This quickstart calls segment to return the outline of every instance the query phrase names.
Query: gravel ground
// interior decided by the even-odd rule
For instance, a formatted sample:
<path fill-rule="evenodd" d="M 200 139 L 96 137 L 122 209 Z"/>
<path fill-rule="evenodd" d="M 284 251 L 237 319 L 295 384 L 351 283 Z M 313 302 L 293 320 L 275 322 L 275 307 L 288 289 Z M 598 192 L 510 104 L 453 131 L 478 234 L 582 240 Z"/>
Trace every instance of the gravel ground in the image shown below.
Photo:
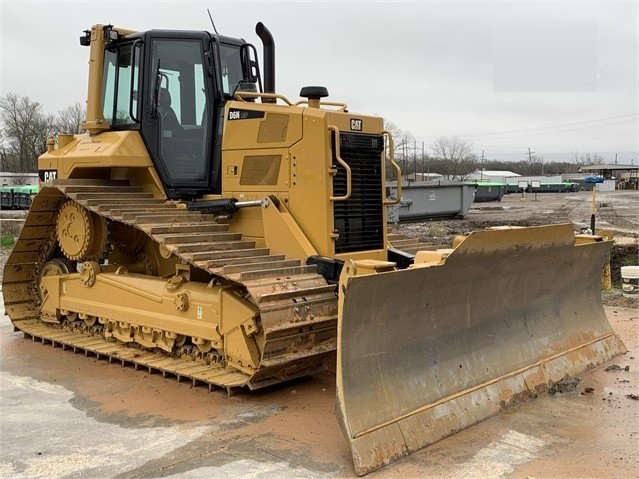
<path fill-rule="evenodd" d="M 576 193 L 539 193 L 536 200 L 534 194 L 527 194 L 522 198 L 520 194 L 506 194 L 501 202 L 491 202 L 473 203 L 465 218 L 451 219 L 436 219 L 424 221 L 401 223 L 391 226 L 391 231 L 434 244 L 448 244 L 453 236 L 492 226 L 504 225 L 521 226 L 535 226 L 551 224 L 572 223 L 576 231 L 589 227 L 592 210 L 592 192 L 578 192 Z M 636 211 L 639 200 L 639 192 L 619 190 L 619 191 L 597 193 L 596 231 L 607 230 L 625 241 L 639 238 L 639 216 Z"/>
<path fill-rule="evenodd" d="M 592 192 L 579 192 L 575 193 L 549 193 L 527 194 L 523 197 L 519 194 L 507 194 L 501 202 L 474 203 L 465 218 L 449 219 L 436 219 L 424 221 L 400 223 L 390 226 L 391 232 L 418 239 L 425 243 L 439 245 L 448 245 L 454 236 L 493 226 L 507 225 L 518 226 L 537 226 L 549 224 L 572 223 L 576 231 L 589 227 L 592 210 Z M 639 215 L 636 210 L 639 203 L 639 192 L 619 190 L 610 192 L 597 192 L 596 231 L 608 230 L 614 234 L 615 242 L 611 256 L 613 291 L 609 293 L 603 293 L 604 304 L 618 307 L 639 308 L 639 298 L 631 298 L 623 297 L 620 289 L 620 267 L 626 265 L 637 265 L 639 257 L 638 243 L 639 233 Z"/>

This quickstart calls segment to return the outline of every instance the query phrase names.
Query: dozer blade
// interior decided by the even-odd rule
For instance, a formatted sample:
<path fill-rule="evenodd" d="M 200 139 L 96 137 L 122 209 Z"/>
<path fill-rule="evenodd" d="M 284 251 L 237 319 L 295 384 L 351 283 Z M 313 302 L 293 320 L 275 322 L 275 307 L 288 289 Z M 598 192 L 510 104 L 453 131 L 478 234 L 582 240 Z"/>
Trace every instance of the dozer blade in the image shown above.
<path fill-rule="evenodd" d="M 340 281 L 337 372 L 337 411 L 340 424 L 351 446 L 356 474 L 363 475 L 489 417 L 512 404 L 541 392 L 567 375 L 577 375 L 627 351 L 607 321 L 601 300 L 600 276 L 612 243 L 596 237 L 583 238 L 577 244 L 570 224 L 529 228 L 481 231 L 468 236 L 445 260 L 400 271 L 372 272 L 370 262 L 346 262 Z"/>

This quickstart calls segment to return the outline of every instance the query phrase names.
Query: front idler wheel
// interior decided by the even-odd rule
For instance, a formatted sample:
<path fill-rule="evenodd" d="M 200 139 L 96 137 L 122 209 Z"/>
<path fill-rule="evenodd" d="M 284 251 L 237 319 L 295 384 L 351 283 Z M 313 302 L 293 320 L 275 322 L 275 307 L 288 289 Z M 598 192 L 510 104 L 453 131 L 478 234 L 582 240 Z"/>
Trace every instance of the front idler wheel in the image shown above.
<path fill-rule="evenodd" d="M 48 293 L 44 284 L 41 278 L 48 276 L 58 276 L 64 274 L 68 274 L 75 271 L 74 265 L 66 259 L 62 258 L 55 258 L 45 263 L 38 276 L 38 290 L 40 301 L 43 301 L 47 293 Z"/>

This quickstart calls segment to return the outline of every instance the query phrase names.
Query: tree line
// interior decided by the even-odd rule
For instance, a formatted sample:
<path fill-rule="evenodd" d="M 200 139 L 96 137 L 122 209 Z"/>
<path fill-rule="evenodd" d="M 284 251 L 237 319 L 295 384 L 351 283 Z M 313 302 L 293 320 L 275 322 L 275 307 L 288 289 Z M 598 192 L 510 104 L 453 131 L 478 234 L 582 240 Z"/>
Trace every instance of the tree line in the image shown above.
<path fill-rule="evenodd" d="M 426 174 L 441 174 L 447 179 L 464 181 L 473 173 L 482 169 L 487 170 L 505 170 L 524 176 L 559 175 L 565 173 L 578 173 L 579 166 L 603 164 L 605 160 L 601 155 L 589 152 L 585 153 L 571 152 L 568 161 L 555 161 L 545 162 L 542 156 L 531 154 L 528 158 L 516 161 L 493 160 L 480 158 L 471 142 L 456 136 L 438 137 L 427 147 L 423 142 L 417 142 L 411 132 L 400 128 L 393 122 L 386 119 L 385 123 L 386 129 L 392 133 L 395 140 L 395 158 L 402 170 L 404 178 L 417 179 L 426 178 Z M 387 166 L 387 178 L 395 180 L 393 168 Z"/>
<path fill-rule="evenodd" d="M 448 179 L 465 181 L 470 174 L 480 169 L 491 170 L 508 170 L 525 176 L 546 174 L 547 175 L 576 172 L 581 164 L 603 164 L 603 158 L 595 153 L 571 153 L 570 161 L 558 162 L 544 162 L 542 158 L 531 155 L 528 160 L 514 161 L 480 160 L 471 142 L 458 137 L 437 137 L 427 149 L 422 142 L 419 149 L 412 132 L 400 128 L 387 118 L 384 123 L 395 139 L 395 157 L 400 166 L 405 177 L 419 178 L 422 173 L 438 173 Z M 46 113 L 42 104 L 27 97 L 9 93 L 0 98 L 0 171 L 23 173 L 37 171 L 37 159 L 46 149 L 46 141 L 49 136 L 55 136 L 59 133 L 80 133 L 85 116 L 85 107 L 79 101 L 53 114 Z M 387 178 L 394 179 L 394 170 L 388 166 Z"/>
<path fill-rule="evenodd" d="M 399 161 L 404 176 L 411 178 L 416 178 L 420 179 L 430 173 L 437 173 L 443 175 L 446 179 L 465 180 L 473 173 L 480 170 L 493 171 L 509 171 L 524 176 L 548 176 L 564 174 L 578 173 L 581 166 L 603 164 L 605 160 L 600 155 L 596 161 L 583 160 L 581 154 L 576 161 L 556 161 L 544 162 L 540 159 L 534 158 L 532 162 L 525 160 L 516 161 L 490 160 L 481 161 L 479 157 L 475 154 L 464 157 L 450 157 L 422 154 L 411 157 L 399 157 Z M 449 141 L 449 137 L 442 140 Z"/>
<path fill-rule="evenodd" d="M 0 171 L 21 173 L 37 171 L 37 159 L 46 149 L 46 139 L 51 136 L 55 137 L 59 133 L 69 133 L 73 134 L 82 132 L 81 126 L 85 118 L 85 108 L 82 103 L 77 102 L 59 111 L 55 114 L 47 113 L 41 103 L 32 100 L 27 96 L 20 96 L 11 92 L 0 98 Z"/>

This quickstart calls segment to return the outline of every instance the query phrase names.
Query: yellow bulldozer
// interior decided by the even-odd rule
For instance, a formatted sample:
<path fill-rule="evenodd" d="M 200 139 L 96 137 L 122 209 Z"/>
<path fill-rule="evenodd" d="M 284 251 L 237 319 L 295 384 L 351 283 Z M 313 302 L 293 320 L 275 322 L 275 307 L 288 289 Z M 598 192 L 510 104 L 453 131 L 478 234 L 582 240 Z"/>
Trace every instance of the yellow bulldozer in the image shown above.
<path fill-rule="evenodd" d="M 397 200 L 386 196 L 386 169 L 402 177 L 393 155 L 393 141 L 381 118 L 349 112 L 343 103 L 326 101 L 326 87 L 304 86 L 296 103 L 275 92 L 274 39 L 261 22 L 255 29 L 263 44 L 263 75 L 255 46 L 243 40 L 206 32 L 153 30 L 141 32 L 97 24 L 79 38 L 90 51 L 86 133 L 51 138 L 38 164 L 42 184 L 4 270 L 3 291 L 6 311 L 16 328 L 31 338 L 201 384 L 233 390 L 261 388 L 334 367 L 336 376 L 337 417 L 351 448 L 356 473 L 365 474 L 481 420 L 516 402 L 542 391 L 565 376 L 579 374 L 626 351 L 604 316 L 598 280 L 612 241 L 596 235 L 575 235 L 570 224 L 527 228 L 494 228 L 457 238 L 451 248 L 408 254 L 388 243 L 385 207 Z"/>

